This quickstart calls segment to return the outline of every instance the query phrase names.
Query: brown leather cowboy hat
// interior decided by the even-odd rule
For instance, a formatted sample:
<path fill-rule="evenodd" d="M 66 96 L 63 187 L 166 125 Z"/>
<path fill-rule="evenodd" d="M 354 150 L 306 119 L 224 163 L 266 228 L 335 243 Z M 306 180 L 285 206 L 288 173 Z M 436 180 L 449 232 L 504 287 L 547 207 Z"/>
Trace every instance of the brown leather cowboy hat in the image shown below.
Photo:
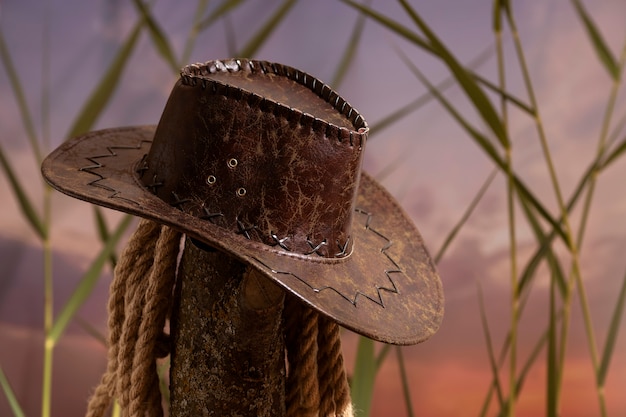
<path fill-rule="evenodd" d="M 53 187 L 71 196 L 106 207 L 140 216 L 180 230 L 190 237 L 240 259 L 338 323 L 372 339 L 395 344 L 414 344 L 425 340 L 438 329 L 443 313 L 442 285 L 417 229 L 391 196 L 372 177 L 361 173 L 361 161 L 369 127 L 361 115 L 326 84 L 299 70 L 280 64 L 242 59 L 193 64 L 182 69 L 158 125 L 100 130 L 69 140 L 53 152 L 43 163 L 42 173 Z"/>

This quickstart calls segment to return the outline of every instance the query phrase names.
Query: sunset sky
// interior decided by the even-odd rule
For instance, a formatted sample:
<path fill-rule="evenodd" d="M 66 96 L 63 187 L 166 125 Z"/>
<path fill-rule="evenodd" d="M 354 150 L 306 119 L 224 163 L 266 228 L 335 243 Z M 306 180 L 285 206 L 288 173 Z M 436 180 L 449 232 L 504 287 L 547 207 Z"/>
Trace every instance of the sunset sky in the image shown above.
<path fill-rule="evenodd" d="M 432 417 L 478 416 L 492 377 L 480 320 L 478 286 L 482 291 L 495 349 L 498 353 L 510 324 L 510 268 L 505 179 L 500 173 L 438 265 L 446 297 L 445 319 L 438 334 L 424 344 L 404 349 L 416 415 Z M 40 0 L 0 1 L 0 27 L 16 67 L 40 136 L 42 132 L 42 80 L 49 82 L 49 150 L 60 144 L 114 55 L 138 19 L 133 3 L 117 0 L 47 2 Z M 513 1 L 515 14 L 560 184 L 566 201 L 595 154 L 603 116 L 612 82 L 597 58 L 570 1 L 554 1 Z M 380 179 L 412 217 L 434 255 L 493 169 L 493 164 L 438 103 L 433 101 L 389 128 L 373 132 L 368 143 L 364 169 Z M 42 253 L 40 243 L 24 218 L 4 174 L 0 174 L 0 362 L 28 416 L 39 414 L 43 312 Z M 431 56 L 368 19 L 360 46 L 339 91 L 373 125 L 426 91 L 399 56 L 399 49 L 436 84 L 450 74 Z M 626 268 L 626 159 L 621 159 L 600 175 L 580 259 L 599 352 L 603 348 L 609 322 Z M 357 19 L 357 12 L 335 0 L 316 0 L 298 2 L 254 58 L 284 63 L 330 82 Z M 156 123 L 177 76 L 161 59 L 145 32 L 103 116 L 95 123 L 97 128 Z M 55 307 L 59 310 L 100 248 L 90 206 L 57 193 L 52 197 Z M 105 366 L 105 347 L 75 323 L 71 325 L 55 350 L 53 415 L 82 416 L 89 391 L 97 382 Z M 410 2 L 462 62 L 469 62 L 494 42 L 491 26 L 492 0 L 430 0 Z M 575 299 L 562 394 L 562 416 L 579 417 L 599 415 L 579 301 Z M 41 212 L 42 186 L 38 165 L 32 155 L 5 69 L 0 66 L 0 142 L 35 204 Z M 247 2 L 226 23 L 218 23 L 199 37 L 190 61 L 227 58 L 240 48 L 282 2 L 276 0 Z M 558 209 L 532 119 L 511 110 L 510 123 L 515 170 L 556 218 Z M 521 365 L 548 324 L 548 273 L 542 266 L 520 326 L 519 351 Z M 626 41 L 626 2 L 619 0 L 587 0 L 586 5 L 616 57 Z M 372 408 L 374 416 L 405 416 L 396 355 L 391 353 L 379 376 Z M 606 385 L 606 400 L 610 416 L 626 416 L 626 326 L 623 322 Z M 195 4 L 163 0 L 155 2 L 154 11 L 178 54 L 182 51 Z M 543 415 L 545 408 L 545 350 L 527 379 L 518 407 L 519 417 Z M 80 318 L 105 333 L 109 271 L 80 311 Z M 506 35 L 507 84 L 513 93 L 527 101 L 511 37 Z M 518 210 L 518 263 L 522 267 L 536 248 L 533 236 Z M 445 94 L 479 130 L 486 131 L 459 88 L 454 87 Z M 373 0 L 372 7 L 414 29 L 397 2 Z M 476 71 L 497 82 L 496 61 L 492 54 Z M 353 363 L 356 337 L 347 333 L 344 348 L 347 364 Z M 617 101 L 614 126 L 626 112 L 626 97 L 623 90 Z M 571 265 L 562 245 L 556 245 L 564 259 L 563 266 L 567 273 Z M 0 394 L 0 416 L 9 415 L 6 399 Z M 228 47 L 224 33 L 231 30 L 235 48 Z M 120 217 L 118 213 L 106 212 L 111 225 Z M 571 218 L 577 231 L 581 208 Z"/>

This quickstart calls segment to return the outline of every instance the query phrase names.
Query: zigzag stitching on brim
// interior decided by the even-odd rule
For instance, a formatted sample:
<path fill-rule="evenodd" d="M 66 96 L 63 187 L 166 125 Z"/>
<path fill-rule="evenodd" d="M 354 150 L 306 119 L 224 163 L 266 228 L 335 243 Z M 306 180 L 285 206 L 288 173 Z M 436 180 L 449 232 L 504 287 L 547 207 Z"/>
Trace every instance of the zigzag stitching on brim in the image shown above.
<path fill-rule="evenodd" d="M 397 294 L 400 292 L 390 274 L 403 272 L 395 260 L 386 252 L 394 243 L 381 233 L 370 226 L 370 223 L 373 216 L 372 214 L 362 209 L 356 208 L 356 212 L 366 215 L 365 229 L 377 235 L 386 241 L 385 245 L 379 251 L 394 265 L 395 269 L 386 269 L 384 273 L 386 277 L 391 284 L 391 288 L 386 286 L 375 286 L 378 298 L 374 298 L 359 290 L 355 291 L 354 296 L 351 298 L 337 289 L 331 286 L 315 287 L 310 284 L 293 272 L 276 270 L 254 256 L 253 258 L 258 262 L 274 274 L 291 275 L 310 288 L 313 292 L 318 293 L 327 290 L 334 292 L 357 308 L 358 299 L 361 296 L 369 300 L 385 309 L 385 303 L 382 296 L 381 291 L 385 291 Z"/>
<path fill-rule="evenodd" d="M 137 205 L 139 205 L 139 203 L 133 200 L 121 196 L 122 192 L 99 182 L 107 180 L 107 177 L 105 177 L 95 170 L 103 168 L 107 166 L 97 161 L 99 159 L 119 156 L 114 150 L 140 149 L 144 143 L 151 143 L 151 141 L 141 140 L 134 146 L 107 146 L 106 149 L 108 154 L 97 155 L 84 158 L 91 163 L 91 165 L 83 166 L 77 170 L 88 173 L 97 177 L 98 178 L 88 183 L 87 185 L 103 189 L 112 193 L 107 197 L 118 199 Z"/>

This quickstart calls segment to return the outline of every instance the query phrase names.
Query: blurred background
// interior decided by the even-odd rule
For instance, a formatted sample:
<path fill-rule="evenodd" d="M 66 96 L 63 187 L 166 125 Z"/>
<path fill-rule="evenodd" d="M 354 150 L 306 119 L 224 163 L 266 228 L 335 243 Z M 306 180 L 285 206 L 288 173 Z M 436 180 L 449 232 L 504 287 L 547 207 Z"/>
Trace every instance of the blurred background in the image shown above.
<path fill-rule="evenodd" d="M 54 318 L 59 315 L 103 247 L 92 206 L 44 189 L 39 170 L 39 157 L 32 144 L 18 98 L 22 93 L 41 154 L 46 154 L 83 126 L 91 129 L 157 123 L 177 74 L 176 65 L 252 54 L 255 58 L 283 63 L 301 69 L 333 85 L 374 127 L 367 146 L 364 169 L 376 177 L 393 193 L 416 223 L 433 255 L 438 253 L 493 171 L 495 164 L 417 78 L 411 64 L 418 68 L 477 129 L 496 142 L 488 127 L 440 59 L 342 1 L 207 1 L 202 18 L 218 12 L 223 4 L 234 6 L 203 27 L 186 57 L 184 51 L 199 6 L 194 2 L 159 0 L 145 4 L 177 60 L 186 62 L 168 62 L 149 24 L 143 22 L 138 1 L 120 0 L 0 0 L 0 28 L 3 44 L 0 71 L 0 142 L 3 154 L 37 214 L 50 213 L 49 235 L 43 240 L 27 217 L 6 167 L 0 175 L 0 366 L 26 415 L 35 416 L 41 412 L 46 284 L 54 298 Z M 436 417 L 480 415 L 493 378 L 481 315 L 480 291 L 494 349 L 498 356 L 511 325 L 511 259 L 505 173 L 500 169 L 437 264 L 445 287 L 446 311 L 442 328 L 430 341 L 401 350 L 414 414 Z M 563 198 L 568 201 L 596 154 L 612 87 L 622 85 L 609 75 L 573 2 L 516 1 L 512 6 Z M 619 303 L 626 267 L 626 160 L 618 157 L 597 179 L 579 260 L 598 351 L 603 352 Z M 87 300 L 81 305 L 54 347 L 52 373 L 52 416 L 83 416 L 88 396 L 106 365 L 106 303 L 112 268 L 106 263 Z M 495 84 L 499 83 L 493 26 L 493 3 L 485 0 L 423 0 L 411 4 L 459 61 Z M 601 415 L 583 311 L 575 293 L 572 303 L 560 403 L 561 415 L 577 417 Z M 514 170 L 555 219 L 559 208 L 533 118 L 512 106 L 506 127 L 510 137 Z M 553 273 L 542 263 L 535 273 L 516 335 L 520 370 L 550 324 L 550 292 Z M 409 416 L 403 393 L 402 373 L 394 350 L 389 350 L 374 382 L 370 416 Z M 626 328 L 619 322 L 603 391 L 608 416 L 626 416 Z M 626 2 L 619 0 L 586 1 L 587 10 L 617 61 L 626 41 Z M 546 414 L 548 350 L 543 344 L 526 375 L 516 406 L 519 417 Z M 529 103 L 513 40 L 507 28 L 503 37 L 508 92 Z M 539 245 L 518 206 L 516 225 L 517 268 L 521 271 Z M 372 0 L 368 7 L 416 33 L 421 33 L 400 2 Z M 116 78 L 111 94 L 89 124 L 76 124 L 93 98 L 105 75 Z M 623 144 L 626 103 L 622 88 L 615 101 L 610 132 Z M 352 370 L 360 340 L 346 331 L 344 350 L 347 366 Z M 565 245 L 555 239 L 552 246 L 568 278 L 573 263 Z M 259 45 L 253 43 L 278 11 L 285 12 Z M 582 201 L 572 210 L 571 221 L 576 234 L 581 223 Z M 123 216 L 103 210 L 105 223 L 113 230 Z M 7 398 L 0 391 L 0 416 L 12 415 Z M 111 69 L 125 47 L 129 51 L 118 75 Z M 45 280 L 46 250 L 51 254 L 51 275 Z M 501 372 L 503 391 L 507 391 L 507 363 Z M 487 415 L 496 415 L 499 409 L 492 401 Z M 343 78 L 336 71 L 348 56 Z M 363 28 L 356 44 L 352 40 L 360 24 Z M 136 31 L 136 42 L 129 48 L 129 40 Z M 488 96 L 499 106 L 497 95 Z M 385 348 L 375 343 L 376 353 Z"/>

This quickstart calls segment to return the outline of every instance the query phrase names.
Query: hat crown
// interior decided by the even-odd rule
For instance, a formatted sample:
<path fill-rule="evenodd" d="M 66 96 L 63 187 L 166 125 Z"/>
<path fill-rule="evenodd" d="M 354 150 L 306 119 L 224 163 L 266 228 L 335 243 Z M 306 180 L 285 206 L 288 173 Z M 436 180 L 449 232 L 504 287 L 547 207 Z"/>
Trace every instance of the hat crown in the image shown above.
<path fill-rule="evenodd" d="M 241 59 L 225 61 L 212 61 L 185 67 L 171 94 L 160 121 L 149 153 L 137 166 L 143 185 L 163 200 L 186 212 L 247 238 L 273 246 L 275 250 L 328 258 L 347 256 L 352 249 L 351 226 L 360 174 L 362 154 L 368 131 L 367 124 L 361 115 L 326 84 L 304 72 L 279 64 Z"/>

